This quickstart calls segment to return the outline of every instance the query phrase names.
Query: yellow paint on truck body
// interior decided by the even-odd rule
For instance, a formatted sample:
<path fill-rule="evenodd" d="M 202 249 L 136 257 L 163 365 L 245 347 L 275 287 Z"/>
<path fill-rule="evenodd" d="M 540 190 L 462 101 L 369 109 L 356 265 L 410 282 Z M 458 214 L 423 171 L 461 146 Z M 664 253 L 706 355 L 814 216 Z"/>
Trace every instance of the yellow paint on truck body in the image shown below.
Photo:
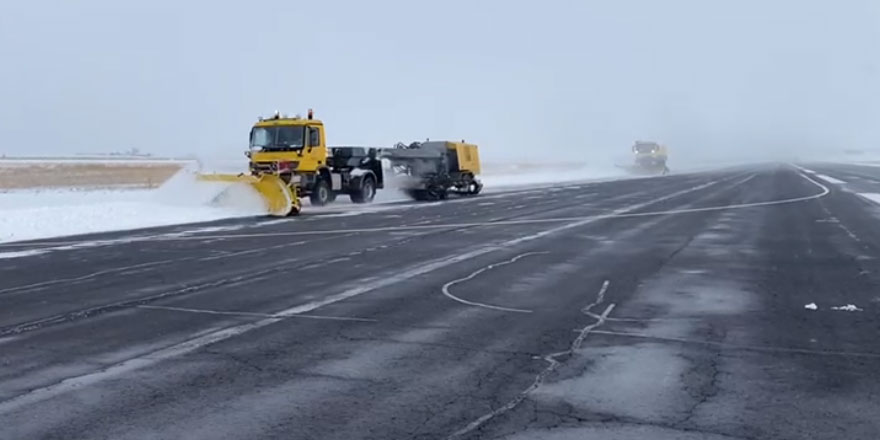
<path fill-rule="evenodd" d="M 322 121 L 313 119 L 292 118 L 263 119 L 254 124 L 253 128 L 283 126 L 299 126 L 305 129 L 318 130 L 318 137 L 314 143 L 309 135 L 303 136 L 307 143 L 304 148 L 294 151 L 280 151 L 265 152 L 255 151 L 251 153 L 250 159 L 251 163 L 262 163 L 285 162 L 291 163 L 291 170 L 296 173 L 315 173 L 321 168 L 326 166 L 327 149 L 324 126 Z"/>
<path fill-rule="evenodd" d="M 243 174 L 236 175 L 230 174 L 197 174 L 198 180 L 207 182 L 238 183 L 249 185 L 261 195 L 266 206 L 267 212 L 273 216 L 285 216 L 298 214 L 301 207 L 295 185 L 290 185 L 277 176 L 270 174 L 265 174 L 258 176 Z"/>
<path fill-rule="evenodd" d="M 478 147 L 475 145 L 462 142 L 447 142 L 447 148 L 456 152 L 458 163 L 459 171 L 472 173 L 474 175 L 478 175 L 481 171 Z"/>

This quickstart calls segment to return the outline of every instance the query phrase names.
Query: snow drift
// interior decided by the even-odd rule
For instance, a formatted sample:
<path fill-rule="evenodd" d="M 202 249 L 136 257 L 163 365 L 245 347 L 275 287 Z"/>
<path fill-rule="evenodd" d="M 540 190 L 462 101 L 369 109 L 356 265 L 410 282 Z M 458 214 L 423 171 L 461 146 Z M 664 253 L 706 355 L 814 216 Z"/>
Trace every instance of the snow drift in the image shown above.
<path fill-rule="evenodd" d="M 0 193 L 0 242 L 6 242 L 202 222 L 231 218 L 263 215 L 265 211 L 262 199 L 249 185 L 240 184 L 196 182 L 192 166 L 178 173 L 157 189 L 95 189 L 65 188 L 12 190 Z M 609 179 L 622 177 L 623 170 L 611 168 L 570 167 L 559 170 L 551 166 L 532 168 L 511 165 L 489 167 L 481 177 L 486 185 L 487 192 L 538 184 Z M 375 204 L 390 203 L 409 200 L 402 192 L 390 187 L 378 192 Z M 367 209 L 364 205 L 349 204 L 344 197 L 331 207 L 310 209 L 314 211 L 341 211 Z M 234 164 L 223 163 L 201 164 L 197 168 L 220 172 L 235 172 Z"/>
<path fill-rule="evenodd" d="M 260 215 L 264 210 L 261 199 L 248 186 L 230 185 L 210 185 L 196 184 L 194 177 L 187 173 L 181 173 L 156 190 L 82 190 L 74 188 L 62 189 L 19 190 L 0 193 L 0 242 L 18 241 L 42 238 L 210 221 L 227 218 Z"/>

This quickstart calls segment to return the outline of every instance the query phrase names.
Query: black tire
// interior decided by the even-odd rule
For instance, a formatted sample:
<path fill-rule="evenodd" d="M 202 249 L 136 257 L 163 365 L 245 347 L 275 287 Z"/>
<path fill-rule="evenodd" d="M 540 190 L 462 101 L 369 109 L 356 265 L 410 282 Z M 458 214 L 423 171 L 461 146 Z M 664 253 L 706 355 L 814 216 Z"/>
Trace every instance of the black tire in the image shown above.
<path fill-rule="evenodd" d="M 359 184 L 357 185 L 357 189 L 350 193 L 350 198 L 353 203 L 363 204 L 364 203 L 371 203 L 375 197 L 376 189 L 375 181 L 372 176 L 366 176 L 361 179 Z"/>
<path fill-rule="evenodd" d="M 310 201 L 313 206 L 323 206 L 331 202 L 332 191 L 326 179 L 318 179 L 315 183 L 309 195 Z"/>
<path fill-rule="evenodd" d="M 445 200 L 448 196 L 448 191 L 444 188 L 439 186 L 436 186 L 425 189 L 423 193 L 423 199 L 421 200 L 432 201 Z"/>
<path fill-rule="evenodd" d="M 469 183 L 467 187 L 467 194 L 470 195 L 474 195 L 479 194 L 482 188 L 482 184 L 475 180 Z"/>

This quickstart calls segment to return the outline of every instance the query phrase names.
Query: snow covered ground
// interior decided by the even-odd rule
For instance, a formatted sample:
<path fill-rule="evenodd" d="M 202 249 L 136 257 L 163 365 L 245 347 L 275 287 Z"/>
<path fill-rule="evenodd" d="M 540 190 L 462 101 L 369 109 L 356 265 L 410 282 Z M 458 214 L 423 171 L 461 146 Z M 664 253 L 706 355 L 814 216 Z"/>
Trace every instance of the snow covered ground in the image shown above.
<path fill-rule="evenodd" d="M 258 216 L 264 213 L 263 203 L 257 193 L 247 186 L 196 182 L 191 173 L 183 171 L 159 188 L 151 190 L 117 189 L 90 190 L 77 188 L 16 190 L 0 191 L 0 242 L 7 242 L 92 233 L 201 222 L 237 217 Z M 483 177 L 486 193 L 515 187 L 564 182 L 611 179 L 624 177 L 622 169 L 606 169 L 572 168 L 554 172 L 547 170 L 522 170 L 514 167 L 488 171 Z M 350 211 L 377 209 L 349 203 L 341 197 L 339 203 L 329 207 L 307 209 L 343 213 Z M 376 203 L 380 205 L 409 199 L 404 194 L 389 188 L 377 193 Z"/>
<path fill-rule="evenodd" d="M 209 221 L 227 218 L 258 215 L 263 212 L 262 202 L 257 194 L 248 187 L 231 186 L 223 184 L 197 184 L 190 176 L 181 174 L 156 190 L 119 190 L 41 189 L 0 192 L 0 242 L 17 241 L 51 237 Z M 223 199 L 212 203 L 213 199 L 223 192 Z"/>

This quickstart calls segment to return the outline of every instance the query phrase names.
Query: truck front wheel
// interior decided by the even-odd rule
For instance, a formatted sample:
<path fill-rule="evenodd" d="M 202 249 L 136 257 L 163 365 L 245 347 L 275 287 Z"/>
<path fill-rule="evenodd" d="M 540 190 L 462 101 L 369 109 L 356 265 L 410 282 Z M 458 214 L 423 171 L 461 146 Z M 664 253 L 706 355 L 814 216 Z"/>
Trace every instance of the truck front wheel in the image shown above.
<path fill-rule="evenodd" d="M 318 179 L 315 183 L 309 195 L 311 204 L 314 206 L 324 206 L 332 201 L 332 196 L 330 187 L 326 179 Z"/>
<path fill-rule="evenodd" d="M 360 204 L 373 202 L 376 192 L 376 188 L 375 181 L 372 176 L 366 176 L 362 178 L 360 185 L 355 190 L 350 193 L 351 202 Z"/>

